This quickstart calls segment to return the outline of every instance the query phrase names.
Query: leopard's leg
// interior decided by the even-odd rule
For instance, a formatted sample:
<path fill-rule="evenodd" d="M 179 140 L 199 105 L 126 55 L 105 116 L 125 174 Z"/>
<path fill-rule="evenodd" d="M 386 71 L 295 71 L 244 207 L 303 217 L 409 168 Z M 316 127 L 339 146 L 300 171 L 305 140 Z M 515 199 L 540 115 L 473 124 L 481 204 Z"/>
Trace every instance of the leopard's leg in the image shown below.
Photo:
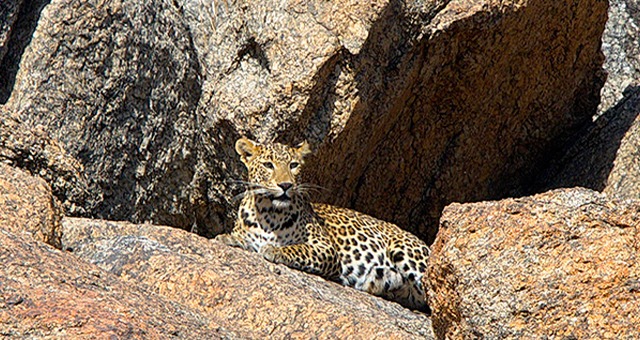
<path fill-rule="evenodd" d="M 215 237 L 215 240 L 227 245 L 240 248 L 251 251 L 257 251 L 247 243 L 244 237 L 233 232 L 230 233 L 226 233 L 220 234 Z"/>
<path fill-rule="evenodd" d="M 416 240 L 412 238 L 396 241 L 391 244 L 388 250 L 388 255 L 397 271 L 402 275 L 404 283 L 403 288 L 393 292 L 388 292 L 393 296 L 393 300 L 400 301 L 405 305 L 418 310 L 426 310 L 428 309 L 421 280 L 426 270 L 426 262 L 430 252 L 427 246 L 421 242 Z"/>
<path fill-rule="evenodd" d="M 338 255 L 335 249 L 331 244 L 322 242 L 311 242 L 279 247 L 271 245 L 267 245 L 262 248 L 260 252 L 267 260 L 276 263 L 283 264 L 289 267 L 324 277 L 328 279 L 335 280 L 339 276 L 340 265 Z"/>

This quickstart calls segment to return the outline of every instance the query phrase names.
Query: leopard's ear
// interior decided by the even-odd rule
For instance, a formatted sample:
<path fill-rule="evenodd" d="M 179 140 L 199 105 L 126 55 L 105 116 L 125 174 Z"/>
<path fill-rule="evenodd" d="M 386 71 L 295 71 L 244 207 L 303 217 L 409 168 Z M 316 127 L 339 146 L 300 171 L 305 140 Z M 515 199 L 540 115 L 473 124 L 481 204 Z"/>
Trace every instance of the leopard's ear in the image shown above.
<path fill-rule="evenodd" d="M 236 141 L 235 148 L 237 152 L 241 157 L 242 161 L 245 162 L 249 159 L 257 154 L 260 144 L 256 142 L 246 138 L 242 138 Z"/>
<path fill-rule="evenodd" d="M 295 149 L 297 155 L 298 153 L 299 157 L 303 158 L 312 153 L 312 151 L 307 141 L 300 143 Z"/>

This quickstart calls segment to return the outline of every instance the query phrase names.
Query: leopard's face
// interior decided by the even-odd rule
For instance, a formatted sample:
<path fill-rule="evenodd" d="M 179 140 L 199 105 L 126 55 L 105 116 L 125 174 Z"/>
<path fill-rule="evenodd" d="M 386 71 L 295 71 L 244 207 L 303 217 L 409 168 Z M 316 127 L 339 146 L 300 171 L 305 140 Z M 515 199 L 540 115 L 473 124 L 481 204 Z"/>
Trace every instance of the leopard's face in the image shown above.
<path fill-rule="evenodd" d="M 268 198 L 274 206 L 279 209 L 288 207 L 295 196 L 299 194 L 299 188 L 296 178 L 304 162 L 304 157 L 311 152 L 306 142 L 295 148 L 276 143 L 268 145 L 263 145 L 245 138 L 241 138 L 236 143 L 236 150 L 241 157 L 241 159 L 248 169 L 248 193 Z"/>

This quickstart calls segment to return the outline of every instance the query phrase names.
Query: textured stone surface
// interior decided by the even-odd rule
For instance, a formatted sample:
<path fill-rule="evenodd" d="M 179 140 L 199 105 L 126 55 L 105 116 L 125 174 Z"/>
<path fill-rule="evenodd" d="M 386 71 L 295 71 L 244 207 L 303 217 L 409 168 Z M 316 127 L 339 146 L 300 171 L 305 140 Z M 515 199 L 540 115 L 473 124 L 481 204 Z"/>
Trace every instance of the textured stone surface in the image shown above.
<path fill-rule="evenodd" d="M 308 164 L 306 179 L 328 189 L 315 199 L 349 207 L 401 225 L 429 241 L 434 238 L 440 211 L 449 202 L 493 198 L 518 193 L 556 144 L 594 115 L 601 83 L 599 42 L 606 18 L 606 0 L 557 2 L 540 0 L 495 2 L 475 0 L 455 1 L 308 1 L 302 2 L 181 0 L 173 2 L 160 1 L 52 0 L 42 12 L 31 42 L 23 54 L 7 110 L 29 125 L 39 124 L 83 165 L 90 183 L 83 206 L 90 216 L 131 221 L 150 221 L 195 230 L 210 237 L 229 226 L 233 217 L 231 198 L 239 191 L 231 180 L 241 178 L 242 170 L 232 145 L 242 133 L 260 141 L 298 142 L 307 138 L 319 152 Z"/>
<path fill-rule="evenodd" d="M 13 26 L 18 16 L 19 10 L 23 0 L 7 0 L 0 3 L 0 61 L 2 61 L 8 49 L 9 38 L 11 34 Z"/>
<path fill-rule="evenodd" d="M 190 165 L 195 163 L 194 114 L 200 91 L 197 61 L 179 11 L 169 1 L 152 1 L 54 0 L 44 8 L 30 44 L 22 57 L 13 92 L 6 106 L 13 116 L 31 126 L 40 126 L 83 164 L 86 176 L 91 182 L 86 208 L 90 210 L 92 216 L 108 216 L 113 219 L 156 220 L 175 225 L 191 225 L 194 220 L 184 221 L 186 215 L 195 208 L 188 194 L 195 169 Z"/>
<path fill-rule="evenodd" d="M 117 275 L 130 285 L 144 288 L 166 298 L 195 309 L 225 325 L 232 325 L 233 330 L 252 339 L 434 339 L 429 318 L 403 308 L 399 305 L 317 277 L 267 262 L 256 254 L 229 247 L 174 228 L 83 219 L 65 218 L 63 222 L 63 245 L 81 258 Z"/>
<path fill-rule="evenodd" d="M 368 40 L 358 55 L 346 57 L 339 65 L 348 65 L 355 77 L 356 99 L 351 109 L 341 114 L 350 116 L 337 138 L 326 140 L 315 161 L 310 162 L 309 180 L 328 189 L 327 200 L 334 204 L 347 206 L 396 223 L 430 240 L 434 237 L 441 209 L 448 203 L 489 199 L 519 194 L 561 141 L 590 120 L 598 103 L 598 93 L 602 84 L 600 38 L 606 19 L 607 1 L 501 1 L 449 1 L 423 29 L 424 35 L 417 39 L 406 33 L 391 33 L 399 28 L 382 19 L 368 36 Z M 410 11 L 391 6 L 386 13 L 391 17 L 410 16 Z M 405 39 L 390 43 L 398 35 Z M 335 115 L 341 110 L 332 108 Z"/>
<path fill-rule="evenodd" d="M 438 237 L 433 247 L 425 282 L 429 289 L 428 299 L 432 308 L 434 329 L 439 339 L 547 339 L 637 339 L 640 320 L 638 305 L 640 298 L 640 263 L 638 259 L 640 248 L 640 200 L 614 201 L 588 189 L 575 188 L 557 190 L 529 197 L 468 204 L 452 204 L 444 210 Z"/>
<path fill-rule="evenodd" d="M 611 0 L 608 13 L 608 19 L 602 39 L 602 50 L 606 58 L 603 68 L 609 73 L 601 94 L 602 100 L 598 110 L 599 116 L 622 101 L 626 96 L 624 92 L 630 87 L 640 85 L 640 0 Z"/>
<path fill-rule="evenodd" d="M 33 236 L 35 240 L 45 242 L 59 248 L 61 247 L 60 241 L 61 231 L 60 221 L 62 217 L 57 209 L 48 184 L 40 178 L 31 175 L 19 169 L 0 162 L 0 228 L 16 233 L 25 232 Z"/>
<path fill-rule="evenodd" d="M 166 300 L 121 280 L 91 264 L 80 260 L 72 254 L 64 253 L 24 235 L 12 234 L 0 226 L 0 336 L 12 339 L 221 339 L 247 339 L 225 330 L 226 325 L 218 323 L 209 316 L 205 317 L 191 309 Z"/>

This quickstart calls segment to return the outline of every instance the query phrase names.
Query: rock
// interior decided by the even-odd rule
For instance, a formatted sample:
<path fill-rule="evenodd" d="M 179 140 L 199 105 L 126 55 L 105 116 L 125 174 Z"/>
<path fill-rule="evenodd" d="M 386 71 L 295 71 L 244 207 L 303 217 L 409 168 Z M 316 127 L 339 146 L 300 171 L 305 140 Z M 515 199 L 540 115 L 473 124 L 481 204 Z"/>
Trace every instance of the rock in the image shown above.
<path fill-rule="evenodd" d="M 234 339 L 245 338 L 228 331 L 211 316 L 205 317 L 195 310 L 159 297 L 134 285 L 126 284 L 115 276 L 79 259 L 75 256 L 55 249 L 51 245 L 60 247 L 60 217 L 48 184 L 43 180 L 0 162 L 0 336 L 9 338 L 68 339 L 104 338 L 114 337 L 124 339 L 162 339 L 166 338 L 191 339 Z"/>
<path fill-rule="evenodd" d="M 40 126 L 68 152 L 82 163 L 86 177 L 91 180 L 89 190 L 90 196 L 85 205 L 91 216 L 135 220 L 155 220 L 179 226 L 191 225 L 198 202 L 191 193 L 196 151 L 195 130 L 196 123 L 195 110 L 200 94 L 200 85 L 198 65 L 186 27 L 182 23 L 180 11 L 170 2 L 156 1 L 53 0 L 44 9 L 30 43 L 23 55 L 13 92 L 5 107 L 14 117 L 30 126 Z"/>
<path fill-rule="evenodd" d="M 322 100 L 329 109 L 320 109 L 315 117 L 327 116 L 324 112 L 340 113 L 344 125 L 335 128 L 339 133 L 330 133 L 315 159 L 310 161 L 307 179 L 327 189 L 323 199 L 332 204 L 349 207 L 395 223 L 421 236 L 428 241 L 434 239 L 441 208 L 453 201 L 471 201 L 515 195 L 522 192 L 559 142 L 590 120 L 598 101 L 598 92 L 601 86 L 599 40 L 606 18 L 606 2 L 490 2 L 452 1 L 437 10 L 419 32 L 399 29 L 411 24 L 417 9 L 389 6 L 370 33 L 358 55 L 347 55 L 337 65 L 346 65 L 340 70 L 355 77 L 352 110 L 341 110 L 332 106 L 333 97 L 327 96 Z M 392 18 L 406 18 L 410 23 L 396 24 Z M 426 12 L 417 18 L 430 18 Z M 532 33 L 530 27 L 541 27 Z"/>
<path fill-rule="evenodd" d="M 304 178 L 328 190 L 315 199 L 354 209 L 396 223 L 430 241 L 434 238 L 441 209 L 450 202 L 494 198 L 521 192 L 553 149 L 594 114 L 602 81 L 599 42 L 606 18 L 606 0 L 558 2 L 414 1 L 329 2 L 231 1 L 190 0 L 160 1 L 53 0 L 42 12 L 31 43 L 25 51 L 7 109 L 29 125 L 39 124 L 84 166 L 90 184 L 84 206 L 89 216 L 137 222 L 148 221 L 191 229 L 210 237 L 231 226 L 233 218 L 232 197 L 239 192 L 233 180 L 241 179 L 243 170 L 232 145 L 241 134 L 262 141 L 298 142 L 307 138 L 319 152 L 309 162 Z"/>
<path fill-rule="evenodd" d="M 603 195 L 587 189 L 576 188 L 556 190 L 533 196 L 499 201 L 464 204 L 452 204 L 444 210 L 438 236 L 434 245 L 424 282 L 429 289 L 428 298 L 433 311 L 433 326 L 438 339 L 516 339 L 529 338 L 586 339 L 636 339 L 640 325 L 637 302 L 640 298 L 640 265 L 637 260 L 640 222 L 640 200 L 609 200 Z"/>
<path fill-rule="evenodd" d="M 15 339 L 35 338 L 40 339 L 104 339 L 108 338 L 129 339 L 247 339 L 224 329 L 229 326 L 221 324 L 209 316 L 205 317 L 194 310 L 169 301 L 136 286 L 123 282 L 114 275 L 104 272 L 96 266 L 80 260 L 72 254 L 64 253 L 31 238 L 9 232 L 1 224 L 0 229 L 0 308 L 0 336 Z"/>
<path fill-rule="evenodd" d="M 603 114 L 624 100 L 627 96 L 624 92 L 634 86 L 640 86 L 640 33 L 640 0 L 611 0 L 608 12 L 608 18 L 602 39 L 602 50 L 606 58 L 603 67 L 608 74 L 607 80 L 602 89 L 602 100 L 598 109 L 598 116 Z"/>
<path fill-rule="evenodd" d="M 48 243 L 55 247 L 60 248 L 61 228 L 60 224 L 61 216 L 56 206 L 48 184 L 40 178 L 31 175 L 19 169 L 0 163 L 0 228 L 15 233 L 21 233 L 25 232 L 33 236 L 35 240 Z"/>
<path fill-rule="evenodd" d="M 173 228 L 84 219 L 64 218 L 63 223 L 63 245 L 80 258 L 97 265 L 110 273 L 117 275 L 129 285 L 143 288 L 169 300 L 192 308 L 224 325 L 233 325 L 233 330 L 252 339 L 272 338 L 277 339 L 293 338 L 302 339 L 433 339 L 430 318 L 403 308 L 399 305 L 311 275 L 267 262 L 257 254 L 234 248 Z"/>

